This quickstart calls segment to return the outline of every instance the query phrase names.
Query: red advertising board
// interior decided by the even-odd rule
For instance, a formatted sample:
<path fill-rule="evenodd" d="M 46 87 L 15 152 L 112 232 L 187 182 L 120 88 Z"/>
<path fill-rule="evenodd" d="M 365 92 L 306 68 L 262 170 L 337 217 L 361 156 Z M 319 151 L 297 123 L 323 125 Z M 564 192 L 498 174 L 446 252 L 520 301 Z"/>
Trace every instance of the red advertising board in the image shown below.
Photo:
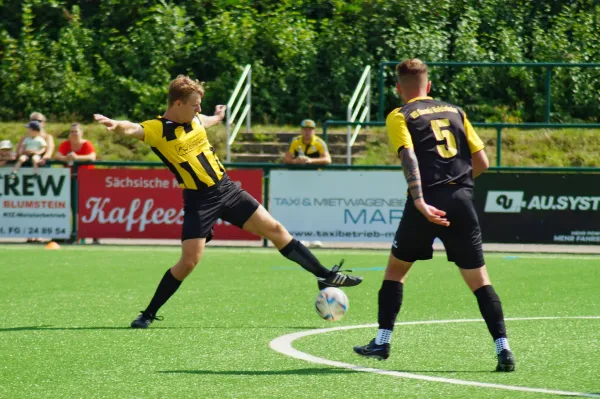
<path fill-rule="evenodd" d="M 166 169 L 80 169 L 78 175 L 79 198 L 78 205 L 79 212 L 78 225 L 78 237 L 109 238 L 137 238 L 180 239 L 183 216 L 182 190 L 173 175 Z M 262 203 L 262 170 L 233 170 L 226 172 L 233 181 L 239 181 L 245 190 Z M 214 239 L 237 240 L 258 240 L 260 237 L 219 220 L 214 228 L 215 234 Z"/>

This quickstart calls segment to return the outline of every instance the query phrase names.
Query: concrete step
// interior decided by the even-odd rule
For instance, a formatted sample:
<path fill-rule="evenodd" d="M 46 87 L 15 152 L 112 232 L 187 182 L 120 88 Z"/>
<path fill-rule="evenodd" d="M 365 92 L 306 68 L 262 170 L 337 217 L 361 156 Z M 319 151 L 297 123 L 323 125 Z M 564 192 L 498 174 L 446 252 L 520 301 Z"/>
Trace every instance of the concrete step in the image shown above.
<path fill-rule="evenodd" d="M 296 136 L 300 135 L 300 132 L 282 132 L 268 133 L 253 132 L 249 133 L 239 133 L 236 137 L 236 141 L 269 142 L 278 141 L 288 143 Z M 347 141 L 347 131 L 329 131 L 327 140 L 328 144 L 343 142 Z M 359 133 L 356 139 L 356 142 L 366 142 L 371 134 L 364 130 Z M 319 131 L 316 136 L 322 137 Z"/>
<path fill-rule="evenodd" d="M 245 162 L 268 163 L 282 163 L 283 155 L 259 153 L 232 153 L 232 162 Z M 345 154 L 343 155 L 332 155 L 332 164 L 345 164 L 347 159 Z M 361 158 L 363 154 L 356 153 L 351 155 L 353 160 Z"/>
<path fill-rule="evenodd" d="M 255 153 L 280 154 L 283 156 L 289 147 L 289 144 L 275 141 L 261 142 L 241 141 L 239 142 L 234 142 L 232 146 L 232 152 L 234 153 L 238 152 Z M 328 145 L 328 147 L 330 154 L 346 154 L 347 144 L 345 143 L 333 143 Z M 353 152 L 363 152 L 366 148 L 366 143 L 355 143 L 353 147 Z"/>

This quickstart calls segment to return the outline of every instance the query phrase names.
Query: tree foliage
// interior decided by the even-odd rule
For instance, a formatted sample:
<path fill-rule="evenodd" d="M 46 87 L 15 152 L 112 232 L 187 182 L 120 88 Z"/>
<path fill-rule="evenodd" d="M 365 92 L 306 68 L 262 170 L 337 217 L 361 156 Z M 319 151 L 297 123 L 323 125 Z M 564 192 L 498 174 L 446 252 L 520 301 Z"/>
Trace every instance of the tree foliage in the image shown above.
<path fill-rule="evenodd" d="M 19 2 L 0 0 L 0 118 L 6 120 L 24 119 L 32 110 L 40 110 L 56 120 L 90 119 L 94 112 L 138 120 L 153 117 L 164 108 L 167 82 L 181 72 L 206 82 L 205 110 L 227 101 L 245 63 L 253 66 L 253 120 L 263 123 L 294 123 L 307 116 L 321 121 L 330 118 L 345 119 L 345 108 L 365 66 L 370 65 L 376 70 L 381 61 L 418 57 L 427 61 L 542 62 L 600 62 L 600 6 L 596 0 L 423 0 L 418 2 L 405 0 L 169 0 L 23 0 Z M 545 68 L 488 68 L 432 67 L 433 96 L 463 105 L 473 121 L 543 121 L 545 111 Z M 557 68 L 552 71 L 552 121 L 600 121 L 600 68 Z M 386 112 L 399 103 L 393 87 L 393 67 L 385 69 Z M 377 105 L 378 93 L 373 89 L 373 101 Z"/>

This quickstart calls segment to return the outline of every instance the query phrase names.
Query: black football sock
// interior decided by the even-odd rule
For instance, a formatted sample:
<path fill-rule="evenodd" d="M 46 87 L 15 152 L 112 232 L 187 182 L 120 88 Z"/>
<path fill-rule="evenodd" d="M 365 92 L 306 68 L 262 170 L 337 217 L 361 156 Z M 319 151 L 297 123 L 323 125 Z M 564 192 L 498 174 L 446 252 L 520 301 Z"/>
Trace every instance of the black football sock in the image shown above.
<path fill-rule="evenodd" d="M 379 329 L 393 331 L 396 319 L 401 307 L 403 295 L 403 283 L 396 281 L 388 280 L 384 280 L 378 294 L 378 305 L 379 303 L 378 317 Z"/>
<path fill-rule="evenodd" d="M 491 285 L 486 285 L 474 291 L 474 295 L 476 296 L 479 306 L 480 311 L 487 325 L 489 331 L 495 341 L 501 338 L 506 338 L 506 332 L 503 312 L 500 299 Z"/>
<path fill-rule="evenodd" d="M 295 239 L 291 239 L 293 240 L 280 250 L 280 253 L 288 259 L 293 261 L 317 277 L 327 278 L 331 273 L 331 271 L 323 266 L 309 250 L 299 241 Z"/>
<path fill-rule="evenodd" d="M 164 275 L 158 286 L 156 291 L 150 303 L 144 312 L 146 314 L 151 316 L 155 316 L 157 312 L 178 289 L 182 282 L 178 280 L 174 277 L 169 269 Z"/>

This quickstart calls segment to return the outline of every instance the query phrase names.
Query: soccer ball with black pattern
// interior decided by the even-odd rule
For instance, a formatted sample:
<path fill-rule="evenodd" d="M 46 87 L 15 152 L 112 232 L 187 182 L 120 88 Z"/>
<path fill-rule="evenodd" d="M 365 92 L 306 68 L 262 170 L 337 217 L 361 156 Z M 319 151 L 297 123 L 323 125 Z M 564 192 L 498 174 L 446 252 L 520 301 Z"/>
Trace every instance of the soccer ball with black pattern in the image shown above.
<path fill-rule="evenodd" d="M 343 318 L 349 307 L 349 301 L 345 293 L 341 289 L 333 287 L 327 287 L 319 292 L 316 298 L 315 303 L 316 310 L 320 317 L 328 321 L 338 321 Z"/>

